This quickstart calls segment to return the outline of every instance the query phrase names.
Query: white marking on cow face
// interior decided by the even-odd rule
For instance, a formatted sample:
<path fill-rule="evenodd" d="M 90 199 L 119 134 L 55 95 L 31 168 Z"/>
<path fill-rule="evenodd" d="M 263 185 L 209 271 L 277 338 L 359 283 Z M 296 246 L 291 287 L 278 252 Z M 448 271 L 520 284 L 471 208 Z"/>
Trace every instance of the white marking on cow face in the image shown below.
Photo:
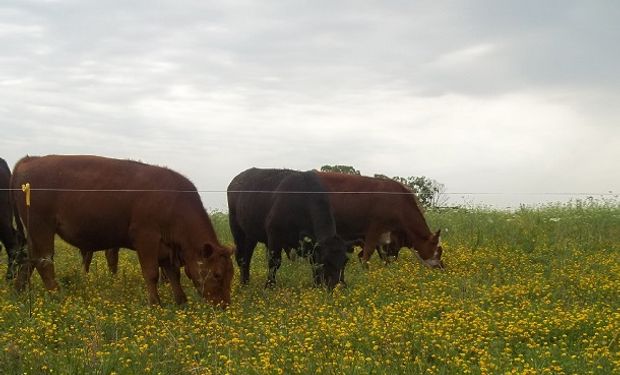
<path fill-rule="evenodd" d="M 415 253 L 418 260 L 424 265 L 430 268 L 443 268 L 441 262 L 439 258 L 439 253 L 437 249 L 436 249 L 432 257 L 427 260 L 425 260 L 420 256 L 418 252 L 414 250 L 414 254 Z"/>

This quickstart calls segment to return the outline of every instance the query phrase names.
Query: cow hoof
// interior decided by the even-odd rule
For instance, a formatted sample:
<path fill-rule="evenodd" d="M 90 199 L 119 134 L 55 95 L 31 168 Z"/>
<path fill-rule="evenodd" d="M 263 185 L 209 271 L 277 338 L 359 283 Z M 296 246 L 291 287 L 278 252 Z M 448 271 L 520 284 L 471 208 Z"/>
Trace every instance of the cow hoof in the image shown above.
<path fill-rule="evenodd" d="M 274 289 L 276 284 L 275 280 L 267 280 L 267 282 L 265 284 L 265 289 Z"/>

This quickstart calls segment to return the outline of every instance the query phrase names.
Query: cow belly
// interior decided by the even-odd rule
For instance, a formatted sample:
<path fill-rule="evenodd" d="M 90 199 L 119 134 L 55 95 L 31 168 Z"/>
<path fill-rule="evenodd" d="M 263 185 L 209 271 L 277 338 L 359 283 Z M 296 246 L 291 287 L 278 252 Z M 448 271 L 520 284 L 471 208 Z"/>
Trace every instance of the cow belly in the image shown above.
<path fill-rule="evenodd" d="M 93 219 L 88 221 L 76 222 L 70 222 L 66 221 L 58 222 L 56 232 L 63 240 L 72 245 L 81 249 L 88 250 L 99 250 L 114 247 L 119 247 L 132 248 L 127 233 L 127 227 L 122 228 L 118 225 L 100 220 Z"/>

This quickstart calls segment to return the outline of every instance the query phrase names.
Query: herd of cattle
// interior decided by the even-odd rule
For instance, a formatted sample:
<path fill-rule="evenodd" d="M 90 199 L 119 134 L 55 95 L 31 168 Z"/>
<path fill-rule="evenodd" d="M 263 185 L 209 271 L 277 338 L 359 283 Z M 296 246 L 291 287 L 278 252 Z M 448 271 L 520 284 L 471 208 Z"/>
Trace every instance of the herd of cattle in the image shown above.
<path fill-rule="evenodd" d="M 227 189 L 230 228 L 235 242 L 235 250 L 220 243 L 195 186 L 187 178 L 169 169 L 133 161 L 91 156 L 50 155 L 41 157 L 25 157 L 16 163 L 12 175 L 6 162 L 0 158 L 0 240 L 8 252 L 7 280 L 15 278 L 16 290 L 22 290 L 36 268 L 47 290 L 58 288 L 53 263 L 55 234 L 81 250 L 86 272 L 94 251 L 105 250 L 110 269 L 115 273 L 118 260 L 118 247 L 136 250 L 147 288 L 149 303 L 160 304 L 157 286 L 161 269 L 169 281 L 175 301 L 180 304 L 188 300 L 180 284 L 181 266 L 205 300 L 224 307 L 230 304 L 233 253 L 240 270 L 242 284 L 248 283 L 251 258 L 258 242 L 265 243 L 268 253 L 268 286 L 274 286 L 283 250 L 288 254 L 294 249 L 311 259 L 314 282 L 332 288 L 344 280 L 344 269 L 354 244 L 364 245 L 359 258 L 365 264 L 376 249 L 388 248 L 381 256 L 396 256 L 401 247 L 410 247 L 422 262 L 432 268 L 444 268 L 438 232 L 431 232 L 412 192 L 397 181 L 352 175 L 311 171 L 304 172 L 282 169 L 249 169 L 234 177 Z"/>

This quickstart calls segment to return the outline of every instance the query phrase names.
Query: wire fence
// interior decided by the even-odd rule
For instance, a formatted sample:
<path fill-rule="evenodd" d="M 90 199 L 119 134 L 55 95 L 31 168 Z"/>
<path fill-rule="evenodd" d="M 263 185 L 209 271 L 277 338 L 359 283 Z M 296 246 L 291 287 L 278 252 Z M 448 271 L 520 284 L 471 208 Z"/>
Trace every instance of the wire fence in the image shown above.
<path fill-rule="evenodd" d="M 293 191 L 271 190 L 201 190 L 203 189 L 191 190 L 157 189 L 79 189 L 57 188 L 30 188 L 30 191 L 46 191 L 69 192 L 150 192 L 177 193 L 252 193 L 275 194 L 324 194 L 324 191 Z M 611 196 L 619 197 L 620 193 L 614 193 L 612 190 L 607 192 L 443 192 L 438 195 L 482 195 L 525 196 Z M 417 192 L 368 191 L 326 191 L 330 194 L 353 194 L 398 195 L 413 195 Z M 0 188 L 0 191 L 22 191 L 22 188 Z"/>

